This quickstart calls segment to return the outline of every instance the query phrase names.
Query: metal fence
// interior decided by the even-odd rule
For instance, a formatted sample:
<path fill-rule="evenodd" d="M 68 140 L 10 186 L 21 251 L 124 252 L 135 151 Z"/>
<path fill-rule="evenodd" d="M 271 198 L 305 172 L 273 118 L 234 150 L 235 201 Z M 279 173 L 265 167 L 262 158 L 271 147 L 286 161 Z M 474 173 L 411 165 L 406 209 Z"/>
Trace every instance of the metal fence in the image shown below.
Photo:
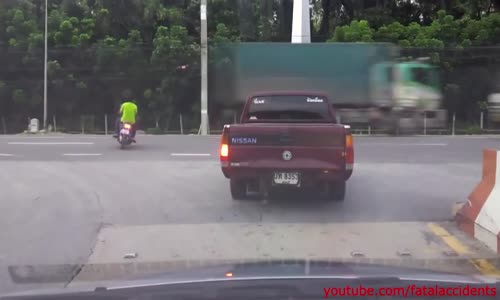
<path fill-rule="evenodd" d="M 113 134 L 115 129 L 116 115 L 100 114 L 102 115 L 84 115 L 68 117 L 58 117 L 54 115 L 48 122 L 48 130 L 54 132 L 73 134 Z M 147 134 L 200 134 L 200 115 L 185 115 L 179 114 L 169 118 L 159 119 L 157 124 L 149 118 L 138 119 L 138 130 L 142 131 Z M 500 134 L 500 128 L 491 128 L 485 121 L 485 117 L 482 112 L 475 122 L 470 122 L 456 121 L 456 118 L 452 117 L 446 128 L 420 128 L 411 134 L 426 135 L 445 135 Z M 0 116 L 0 134 L 16 134 L 28 131 L 28 127 L 30 118 L 26 117 L 25 118 Z M 220 134 L 224 124 L 231 124 L 238 123 L 238 112 L 233 112 L 221 119 L 210 119 L 209 130 L 209 134 Z M 354 134 L 363 135 L 370 135 L 387 134 L 387 132 L 380 130 L 376 130 L 367 125 L 352 125 L 351 130 Z M 20 122 L 26 125 L 22 127 L 19 127 Z"/>

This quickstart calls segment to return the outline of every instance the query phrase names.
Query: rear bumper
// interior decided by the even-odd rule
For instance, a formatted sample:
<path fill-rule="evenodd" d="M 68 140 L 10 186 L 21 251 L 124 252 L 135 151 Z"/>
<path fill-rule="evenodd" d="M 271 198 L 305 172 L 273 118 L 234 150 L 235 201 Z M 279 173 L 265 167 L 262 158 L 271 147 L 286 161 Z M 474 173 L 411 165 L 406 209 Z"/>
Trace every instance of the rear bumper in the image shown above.
<path fill-rule="evenodd" d="M 266 181 L 271 182 L 275 171 L 282 172 L 300 172 L 300 186 L 310 186 L 320 182 L 335 182 L 346 181 L 351 177 L 353 170 L 323 169 L 318 168 L 312 169 L 290 169 L 274 168 L 270 167 L 266 168 L 232 167 L 224 163 L 223 162 L 221 168 L 222 172 L 226 178 L 230 178 L 252 180 L 263 179 Z"/>

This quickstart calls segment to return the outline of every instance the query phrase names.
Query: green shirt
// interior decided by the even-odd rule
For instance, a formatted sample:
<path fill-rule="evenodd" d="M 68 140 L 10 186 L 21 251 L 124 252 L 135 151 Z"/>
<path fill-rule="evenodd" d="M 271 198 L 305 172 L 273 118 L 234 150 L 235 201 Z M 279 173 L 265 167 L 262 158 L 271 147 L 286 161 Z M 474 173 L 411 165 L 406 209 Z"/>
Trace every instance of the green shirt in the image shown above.
<path fill-rule="evenodd" d="M 120 109 L 121 117 L 121 122 L 127 122 L 125 123 L 135 124 L 136 120 L 136 116 L 138 112 L 138 108 L 137 107 L 134 103 L 130 102 L 126 102 L 121 105 Z"/>

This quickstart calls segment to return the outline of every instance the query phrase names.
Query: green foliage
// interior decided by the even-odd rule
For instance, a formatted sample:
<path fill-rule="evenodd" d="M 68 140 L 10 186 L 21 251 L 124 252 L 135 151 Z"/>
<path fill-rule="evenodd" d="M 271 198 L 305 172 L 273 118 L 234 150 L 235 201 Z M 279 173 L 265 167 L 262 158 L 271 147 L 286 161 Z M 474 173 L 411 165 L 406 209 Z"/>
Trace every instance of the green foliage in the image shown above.
<path fill-rule="evenodd" d="M 464 129 L 463 133 L 466 135 L 475 135 L 483 133 L 483 131 L 480 127 L 479 125 L 470 125 Z"/>
<path fill-rule="evenodd" d="M 158 128 L 154 127 L 156 128 L 147 128 L 145 132 L 146 134 L 157 135 L 163 134 L 163 133 L 162 129 Z"/>
<path fill-rule="evenodd" d="M 331 41 L 336 42 L 373 42 L 373 34 L 374 30 L 370 27 L 368 21 L 364 20 L 359 21 L 352 21 L 350 25 L 342 26 L 337 28 Z"/>
<path fill-rule="evenodd" d="M 225 24 L 221 23 L 220 23 L 218 24 L 217 24 L 215 32 L 213 37 L 211 40 L 211 42 L 216 44 L 221 43 L 235 42 L 239 42 L 240 40 L 238 36 L 228 28 Z"/>
<path fill-rule="evenodd" d="M 487 101 L 479 101 L 478 104 L 478 108 L 479 110 L 485 112 L 483 111 L 487 111 L 488 107 L 488 105 Z"/>
<path fill-rule="evenodd" d="M 49 115 L 99 114 L 115 112 L 125 90 L 138 100 L 140 109 L 149 125 L 159 127 L 178 113 L 198 115 L 199 111 L 200 0 L 134 0 L 118 1 L 96 0 L 50 0 L 48 16 L 48 60 Z M 478 0 L 432 1 L 428 0 L 408 1 L 371 1 L 384 4 L 375 7 L 349 0 L 345 1 L 313 1 L 313 40 L 336 42 L 392 42 L 404 47 L 449 48 L 496 45 L 500 43 L 500 14 L 494 12 L 490 1 Z M 44 1 L 34 0 L 0 1 L 0 111 L 5 114 L 40 117 L 43 95 Z M 252 41 L 272 41 L 289 42 L 291 33 L 292 0 L 252 1 L 210 0 L 208 7 L 208 34 L 210 47 L 227 42 Z M 432 52 L 432 60 L 444 64 L 442 54 Z M 440 7 L 443 2 L 450 3 L 448 7 Z M 229 61 L 214 62 L 212 58 L 209 63 L 225 63 Z"/>
<path fill-rule="evenodd" d="M 13 102 L 17 105 L 25 105 L 27 100 L 25 93 L 22 89 L 15 89 L 12 94 L 12 98 Z"/>
<path fill-rule="evenodd" d="M 436 18 L 429 25 L 423 26 L 416 22 L 412 22 L 405 26 L 398 22 L 394 22 L 379 27 L 374 30 L 366 20 L 356 21 L 352 21 L 349 25 L 341 26 L 336 28 L 330 42 L 389 42 L 396 43 L 404 47 L 442 48 L 447 47 L 455 47 L 486 46 L 500 43 L 500 13 L 492 14 L 484 17 L 480 20 L 475 20 L 471 18 L 467 17 L 460 19 L 456 19 L 451 15 L 447 14 L 444 10 L 437 11 Z"/>

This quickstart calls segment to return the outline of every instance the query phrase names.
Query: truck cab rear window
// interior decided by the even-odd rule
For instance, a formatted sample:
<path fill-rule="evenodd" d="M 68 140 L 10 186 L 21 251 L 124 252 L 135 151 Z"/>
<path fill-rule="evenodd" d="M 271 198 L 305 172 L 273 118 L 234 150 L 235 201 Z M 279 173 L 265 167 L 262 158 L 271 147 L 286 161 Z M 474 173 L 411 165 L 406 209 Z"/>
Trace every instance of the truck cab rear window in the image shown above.
<path fill-rule="evenodd" d="M 278 121 L 283 120 L 305 120 L 326 121 L 330 119 L 329 109 L 327 99 L 315 96 L 294 96 L 271 96 L 255 97 L 251 100 L 248 113 L 249 113 L 249 121 L 268 120 Z"/>

